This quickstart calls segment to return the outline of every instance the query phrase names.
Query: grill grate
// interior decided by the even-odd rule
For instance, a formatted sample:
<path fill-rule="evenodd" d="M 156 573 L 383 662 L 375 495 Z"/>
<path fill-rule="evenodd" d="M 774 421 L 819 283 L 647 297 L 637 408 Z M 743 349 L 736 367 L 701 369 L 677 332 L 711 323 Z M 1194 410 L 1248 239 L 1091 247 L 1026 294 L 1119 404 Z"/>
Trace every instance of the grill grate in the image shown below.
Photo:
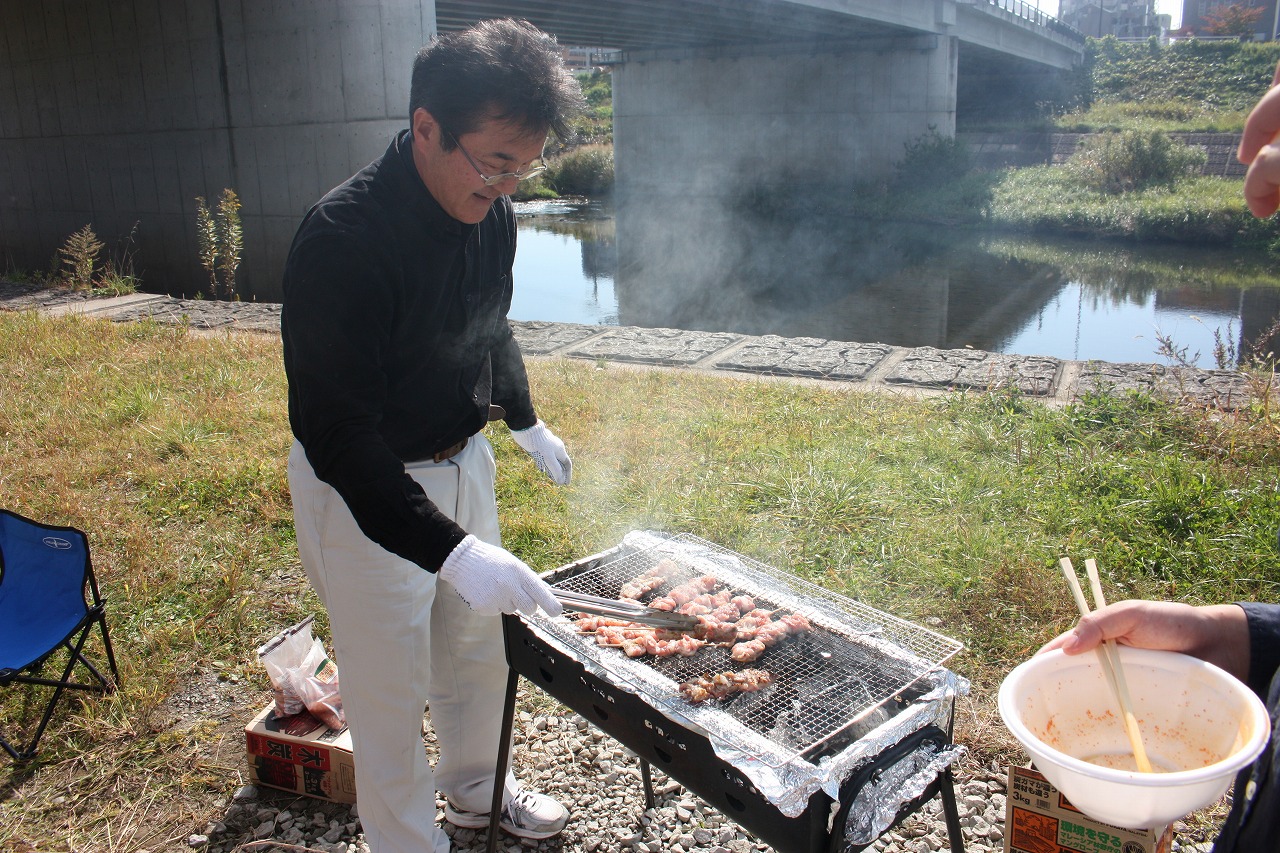
<path fill-rule="evenodd" d="M 923 689 L 912 687 L 962 648 L 958 642 L 834 593 L 697 537 L 683 535 L 650 539 L 639 549 L 623 546 L 550 573 L 544 577 L 556 588 L 617 598 L 623 584 L 651 569 L 664 557 L 677 563 L 667 583 L 641 598 L 645 603 L 696 577 L 709 574 L 721 580 L 721 587 L 752 596 L 759 608 L 802 614 L 813 624 L 813 632 L 781 642 L 747 665 L 733 662 L 726 647 L 705 646 L 693 656 L 626 658 L 621 650 L 597 645 L 593 636 L 576 633 L 572 619 L 538 620 L 573 652 L 593 660 L 627 682 L 637 660 L 650 674 L 640 692 L 653 693 L 657 700 L 679 714 L 690 707 L 677 691 L 680 683 L 726 671 L 749 667 L 769 670 L 774 683 L 756 693 L 742 693 L 715 704 L 716 708 L 792 755 L 813 753 L 837 735 L 857 737 L 906 708 Z"/>

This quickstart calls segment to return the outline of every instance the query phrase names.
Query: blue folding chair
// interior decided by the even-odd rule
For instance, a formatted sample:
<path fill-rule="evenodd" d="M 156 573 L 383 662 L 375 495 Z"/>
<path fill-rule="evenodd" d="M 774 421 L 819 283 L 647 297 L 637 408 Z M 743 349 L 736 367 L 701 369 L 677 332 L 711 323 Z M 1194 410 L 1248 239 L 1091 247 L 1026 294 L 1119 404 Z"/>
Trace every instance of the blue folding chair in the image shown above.
<path fill-rule="evenodd" d="M 0 745 L 16 762 L 31 760 L 59 701 L 68 689 L 110 694 L 120 679 L 107 629 L 104 606 L 92 568 L 86 535 L 74 528 L 45 525 L 0 508 L 0 689 L 22 684 L 54 689 L 30 743 L 24 748 L 0 736 Z M 111 677 L 106 676 L 83 655 L 85 644 L 96 625 L 100 630 Z M 45 664 L 65 651 L 66 661 L 59 679 L 41 677 Z M 79 663 L 86 672 L 76 672 Z"/>

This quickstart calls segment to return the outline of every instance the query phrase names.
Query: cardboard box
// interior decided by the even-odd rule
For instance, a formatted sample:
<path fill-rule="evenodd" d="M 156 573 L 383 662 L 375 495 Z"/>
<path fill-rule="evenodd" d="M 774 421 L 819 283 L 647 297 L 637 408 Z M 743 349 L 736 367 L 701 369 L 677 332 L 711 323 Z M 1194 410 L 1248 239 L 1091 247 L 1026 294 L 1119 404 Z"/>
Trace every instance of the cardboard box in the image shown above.
<path fill-rule="evenodd" d="M 308 796 L 344 803 L 355 803 L 355 781 L 353 753 L 349 729 L 331 731 L 307 712 L 277 719 L 273 703 L 262 710 L 246 727 L 247 753 L 250 775 L 254 783 L 291 791 Z"/>
<path fill-rule="evenodd" d="M 1157 838 L 1156 830 L 1122 828 L 1096 821 L 1082 814 L 1050 783 L 1034 769 L 1010 766 L 1008 783 L 1005 828 L 1005 853 L 1158 853 L 1168 850 L 1172 832 L 1165 832 L 1162 838 Z"/>

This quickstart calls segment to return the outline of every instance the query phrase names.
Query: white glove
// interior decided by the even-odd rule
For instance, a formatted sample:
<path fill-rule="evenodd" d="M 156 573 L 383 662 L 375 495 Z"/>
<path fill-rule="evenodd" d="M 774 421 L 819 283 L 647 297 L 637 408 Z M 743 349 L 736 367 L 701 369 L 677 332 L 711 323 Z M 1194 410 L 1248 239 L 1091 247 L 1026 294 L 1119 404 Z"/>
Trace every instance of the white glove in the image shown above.
<path fill-rule="evenodd" d="M 559 485 L 568 485 L 571 479 L 572 463 L 563 442 L 550 431 L 540 419 L 532 427 L 518 431 L 514 430 L 510 433 L 515 442 L 532 457 L 537 467 Z"/>
<path fill-rule="evenodd" d="M 545 582 L 523 562 L 504 549 L 484 542 L 468 534 L 452 551 L 441 566 L 439 576 L 450 584 L 474 611 L 490 614 L 522 612 L 532 615 L 540 608 L 551 616 L 559 616 L 563 609 Z"/>

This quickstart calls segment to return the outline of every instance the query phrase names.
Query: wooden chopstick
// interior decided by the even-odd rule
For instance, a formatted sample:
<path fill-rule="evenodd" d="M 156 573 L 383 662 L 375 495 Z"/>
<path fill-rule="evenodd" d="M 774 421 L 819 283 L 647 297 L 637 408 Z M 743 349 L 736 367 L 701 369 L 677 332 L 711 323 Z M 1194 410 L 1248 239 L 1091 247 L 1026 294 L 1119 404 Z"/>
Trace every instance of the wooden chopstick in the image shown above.
<path fill-rule="evenodd" d="M 1105 678 L 1120 707 L 1125 728 L 1139 771 L 1147 773 L 1154 772 L 1145 750 L 1136 718 L 1132 710 L 1132 704 L 1115 641 L 1108 639 L 1096 650 Z M 1081 616 L 1087 616 L 1090 610 L 1069 557 L 1061 557 L 1059 564 L 1069 585 Z M 1096 606 L 1100 608 L 1106 606 L 1095 562 L 1091 559 L 1086 559 L 1086 566 Z"/>
<path fill-rule="evenodd" d="M 1125 717 L 1125 722 L 1134 750 L 1136 762 L 1141 772 L 1153 772 L 1152 766 L 1149 762 L 1135 716 L 1132 711 L 1133 705 L 1123 667 L 1115 640 L 1109 639 L 1104 642 L 1110 662 L 1115 684 L 1115 691 Z M 1088 557 L 1085 561 L 1086 572 L 1091 586 L 1095 609 L 1102 609 L 1107 603 L 1101 585 L 1099 574 L 1095 560 Z"/>

